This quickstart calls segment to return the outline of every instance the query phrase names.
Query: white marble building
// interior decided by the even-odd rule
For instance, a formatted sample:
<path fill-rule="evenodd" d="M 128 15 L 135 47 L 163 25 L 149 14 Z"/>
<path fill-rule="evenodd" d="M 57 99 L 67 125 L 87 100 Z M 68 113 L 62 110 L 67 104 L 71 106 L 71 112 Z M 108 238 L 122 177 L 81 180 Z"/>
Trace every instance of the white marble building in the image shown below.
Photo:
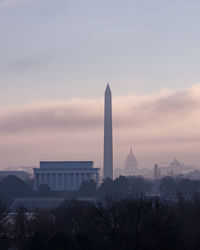
<path fill-rule="evenodd" d="M 81 184 L 84 180 L 88 180 L 93 179 L 96 183 L 98 187 L 99 181 L 99 168 L 94 168 L 94 161 L 41 161 L 40 164 L 40 168 L 34 168 L 34 191 L 37 191 L 41 184 L 48 184 L 52 191 L 69 191 L 78 190 Z"/>

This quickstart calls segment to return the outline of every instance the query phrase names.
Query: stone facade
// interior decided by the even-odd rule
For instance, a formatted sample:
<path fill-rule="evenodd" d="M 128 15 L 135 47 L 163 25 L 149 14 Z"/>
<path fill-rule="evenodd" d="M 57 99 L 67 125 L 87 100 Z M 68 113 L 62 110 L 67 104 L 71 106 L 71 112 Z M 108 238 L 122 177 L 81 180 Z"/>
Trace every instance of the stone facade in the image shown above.
<path fill-rule="evenodd" d="M 78 190 L 80 186 L 83 181 L 93 179 L 98 187 L 99 183 L 99 168 L 94 168 L 94 161 L 63 161 L 65 162 L 59 161 L 56 162 L 52 161 L 46 161 L 44 162 L 40 162 L 40 168 L 34 168 L 34 191 L 38 191 L 40 184 L 46 184 L 50 187 L 52 191 L 73 191 Z"/>

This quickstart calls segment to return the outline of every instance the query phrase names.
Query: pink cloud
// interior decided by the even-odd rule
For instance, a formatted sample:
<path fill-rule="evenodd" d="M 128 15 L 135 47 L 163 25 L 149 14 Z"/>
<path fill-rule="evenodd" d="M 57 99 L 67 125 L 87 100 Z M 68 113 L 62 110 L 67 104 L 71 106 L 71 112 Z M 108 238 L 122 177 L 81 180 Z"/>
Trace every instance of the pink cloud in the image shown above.
<path fill-rule="evenodd" d="M 37 164 L 39 160 L 46 160 L 50 159 L 63 160 L 94 160 L 98 166 L 102 166 L 103 128 L 103 100 L 87 100 L 76 99 L 64 102 L 38 103 L 20 107 L 6 108 L 0 110 L 0 166 L 21 164 L 33 165 Z M 195 85 L 188 89 L 173 91 L 167 90 L 157 93 L 149 95 L 141 95 L 131 94 L 127 96 L 113 97 L 113 104 L 114 145 L 115 159 L 115 166 L 119 167 L 122 165 L 130 146 L 134 146 L 140 165 L 151 167 L 154 162 L 165 160 L 171 160 L 175 155 L 181 158 L 182 161 L 189 161 L 196 164 L 200 162 L 198 151 L 200 144 L 200 85 Z"/>

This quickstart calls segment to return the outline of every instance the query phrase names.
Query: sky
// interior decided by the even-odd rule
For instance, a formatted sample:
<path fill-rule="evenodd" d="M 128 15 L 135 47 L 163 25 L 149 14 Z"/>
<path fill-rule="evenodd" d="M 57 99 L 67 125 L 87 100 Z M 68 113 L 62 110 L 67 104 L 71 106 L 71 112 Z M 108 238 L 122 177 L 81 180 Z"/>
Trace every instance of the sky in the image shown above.
<path fill-rule="evenodd" d="M 183 163 L 200 165 L 200 158 L 198 150 L 200 142 L 200 121 L 198 117 L 200 112 L 200 72 L 199 68 L 200 48 L 200 35 L 199 31 L 200 17 L 200 2 L 196 0 L 150 0 L 0 0 L 0 167 L 23 165 L 38 165 L 40 160 L 94 160 L 97 166 L 102 166 L 103 148 L 103 94 L 108 81 L 112 89 L 113 101 L 114 141 L 114 157 L 115 167 L 123 167 L 126 156 L 132 146 L 141 167 L 152 167 L 154 163 L 171 162 L 176 155 Z"/>

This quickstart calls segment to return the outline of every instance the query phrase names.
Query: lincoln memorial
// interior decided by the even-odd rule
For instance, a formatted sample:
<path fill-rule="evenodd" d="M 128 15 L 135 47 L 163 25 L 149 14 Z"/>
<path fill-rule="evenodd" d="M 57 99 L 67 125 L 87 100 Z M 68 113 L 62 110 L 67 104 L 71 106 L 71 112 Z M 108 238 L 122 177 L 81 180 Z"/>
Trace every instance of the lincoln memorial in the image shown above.
<path fill-rule="evenodd" d="M 99 183 L 99 168 L 94 168 L 94 161 L 41 161 L 40 164 L 40 168 L 34 168 L 34 191 L 38 191 L 40 184 L 46 184 L 50 187 L 52 191 L 73 191 L 78 190 L 82 182 L 86 180 L 87 181 L 93 179 L 96 183 L 97 187 Z"/>

